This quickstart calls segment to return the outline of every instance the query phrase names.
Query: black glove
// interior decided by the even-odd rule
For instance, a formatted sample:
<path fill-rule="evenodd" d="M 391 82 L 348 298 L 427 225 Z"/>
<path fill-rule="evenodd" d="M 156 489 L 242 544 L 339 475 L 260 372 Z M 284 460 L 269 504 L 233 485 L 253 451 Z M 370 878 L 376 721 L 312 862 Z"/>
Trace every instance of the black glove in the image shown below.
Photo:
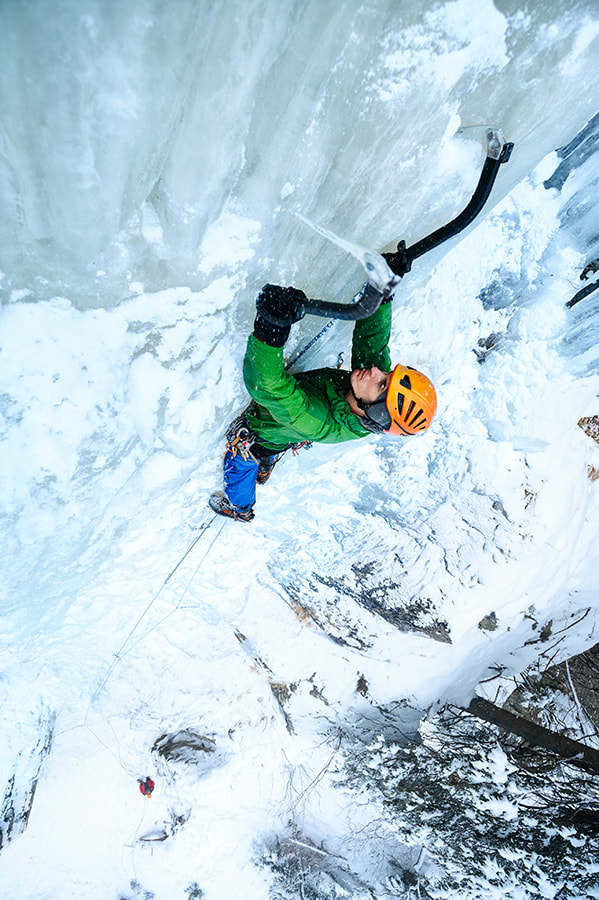
<path fill-rule="evenodd" d="M 260 317 L 264 318 L 277 325 L 290 325 L 304 317 L 304 302 L 307 298 L 303 291 L 291 287 L 283 288 L 277 285 L 266 284 L 262 289 L 256 301 L 257 311 Z"/>
<path fill-rule="evenodd" d="M 402 277 L 411 270 L 411 260 L 407 254 L 405 241 L 401 240 L 397 246 L 397 252 L 393 253 L 384 253 L 382 254 L 390 269 L 397 275 Z"/>
<path fill-rule="evenodd" d="M 303 291 L 291 287 L 283 288 L 277 285 L 266 284 L 262 289 L 256 301 L 257 313 L 254 325 L 254 333 L 261 341 L 275 347 L 282 347 L 286 341 L 289 335 L 291 324 L 300 320 L 305 315 L 304 302 L 307 298 Z"/>

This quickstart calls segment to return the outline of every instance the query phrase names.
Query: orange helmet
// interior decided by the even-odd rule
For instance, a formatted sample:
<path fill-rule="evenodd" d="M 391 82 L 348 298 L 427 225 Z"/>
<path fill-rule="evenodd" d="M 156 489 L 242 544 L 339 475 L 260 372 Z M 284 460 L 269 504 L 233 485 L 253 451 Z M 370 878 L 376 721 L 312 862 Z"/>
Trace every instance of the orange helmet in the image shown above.
<path fill-rule="evenodd" d="M 365 425 L 370 431 L 387 433 L 397 436 L 414 435 L 424 431 L 429 427 L 436 412 L 437 402 L 435 388 L 427 376 L 415 369 L 397 364 L 392 373 L 387 391 L 373 403 L 363 407 L 365 414 Z"/>

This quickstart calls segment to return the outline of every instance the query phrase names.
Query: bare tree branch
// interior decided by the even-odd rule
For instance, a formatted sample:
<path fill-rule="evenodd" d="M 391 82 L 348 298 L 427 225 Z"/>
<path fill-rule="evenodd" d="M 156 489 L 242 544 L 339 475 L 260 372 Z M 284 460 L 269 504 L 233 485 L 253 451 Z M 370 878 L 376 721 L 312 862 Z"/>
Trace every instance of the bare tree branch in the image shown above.
<path fill-rule="evenodd" d="M 513 714 L 480 697 L 474 697 L 466 711 L 475 716 L 523 738 L 530 744 L 543 747 L 566 759 L 578 760 L 593 771 L 599 773 L 599 751 L 586 745 L 551 731 L 524 718 Z"/>

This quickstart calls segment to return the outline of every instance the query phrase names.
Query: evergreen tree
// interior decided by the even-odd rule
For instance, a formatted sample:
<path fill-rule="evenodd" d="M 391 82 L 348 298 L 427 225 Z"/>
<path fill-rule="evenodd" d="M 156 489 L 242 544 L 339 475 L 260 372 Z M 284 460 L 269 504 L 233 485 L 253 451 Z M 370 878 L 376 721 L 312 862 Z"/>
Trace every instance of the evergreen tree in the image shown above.
<path fill-rule="evenodd" d="M 420 842 L 426 847 L 417 867 L 420 887 L 435 899 L 456 896 L 463 900 L 498 897 L 516 900 L 537 900 L 596 897 L 599 878 L 599 785 L 597 777 L 584 771 L 570 761 L 557 760 L 545 751 L 530 748 L 460 710 L 446 710 L 420 726 L 421 742 L 402 746 L 382 739 L 366 744 L 353 746 L 346 760 L 344 785 L 368 794 L 371 803 L 381 808 L 400 842 Z"/>

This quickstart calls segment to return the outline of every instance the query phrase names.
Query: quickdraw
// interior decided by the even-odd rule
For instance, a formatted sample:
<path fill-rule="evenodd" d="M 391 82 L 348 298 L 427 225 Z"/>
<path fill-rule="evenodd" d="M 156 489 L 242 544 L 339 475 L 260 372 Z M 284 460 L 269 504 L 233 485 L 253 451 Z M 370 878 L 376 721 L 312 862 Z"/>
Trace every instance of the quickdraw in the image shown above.
<path fill-rule="evenodd" d="M 311 449 L 313 442 L 307 440 L 290 446 L 294 456 L 298 455 L 300 449 Z"/>
<path fill-rule="evenodd" d="M 233 421 L 226 434 L 226 448 L 234 457 L 239 453 L 243 460 L 251 459 L 259 465 L 267 458 L 271 459 L 274 455 L 279 459 L 285 451 L 279 453 L 269 452 L 259 444 L 258 436 L 250 429 L 243 415 Z M 312 445 L 312 441 L 306 440 L 301 442 L 288 445 L 287 450 L 291 449 L 295 456 L 301 448 L 309 449 Z M 261 456 L 251 451 L 256 445 Z"/>
<path fill-rule="evenodd" d="M 257 441 L 257 437 L 249 428 L 244 417 L 240 417 L 233 422 L 227 433 L 227 449 L 234 457 L 239 453 L 244 461 L 250 459 L 259 464 L 260 460 L 252 452 L 252 448 Z"/>

